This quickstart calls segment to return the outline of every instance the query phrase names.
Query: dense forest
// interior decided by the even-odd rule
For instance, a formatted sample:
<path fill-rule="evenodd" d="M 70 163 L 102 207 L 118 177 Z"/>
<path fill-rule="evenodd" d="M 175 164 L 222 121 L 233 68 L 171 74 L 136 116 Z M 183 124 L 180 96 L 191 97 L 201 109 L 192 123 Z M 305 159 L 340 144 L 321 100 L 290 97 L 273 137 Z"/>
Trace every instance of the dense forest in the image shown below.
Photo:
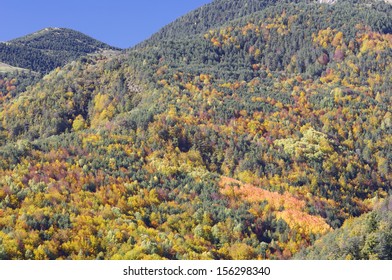
<path fill-rule="evenodd" d="M 78 58 L 40 78 L 5 76 L 0 81 L 0 259 L 360 259 L 391 259 L 392 246 L 390 200 L 392 177 L 392 5 L 379 1 L 341 0 L 332 5 L 308 1 L 253 1 L 217 0 L 169 24 L 142 44 L 115 55 L 100 54 Z M 35 49 L 50 46 L 28 37 Z"/>
<path fill-rule="evenodd" d="M 376 202 L 376 209 L 355 219 L 348 219 L 342 227 L 318 240 L 313 247 L 305 249 L 296 255 L 295 258 L 302 259 L 325 259 L 334 260 L 341 259 L 350 260 L 355 259 L 392 260 L 392 200 L 388 199 L 381 202 Z"/>
<path fill-rule="evenodd" d="M 74 30 L 63 28 L 47 28 L 32 34 L 6 42 L 0 43 L 0 61 L 8 64 L 41 73 L 46 73 L 54 69 L 88 54 L 109 50 L 118 51 L 119 49 L 110 46 Z"/>

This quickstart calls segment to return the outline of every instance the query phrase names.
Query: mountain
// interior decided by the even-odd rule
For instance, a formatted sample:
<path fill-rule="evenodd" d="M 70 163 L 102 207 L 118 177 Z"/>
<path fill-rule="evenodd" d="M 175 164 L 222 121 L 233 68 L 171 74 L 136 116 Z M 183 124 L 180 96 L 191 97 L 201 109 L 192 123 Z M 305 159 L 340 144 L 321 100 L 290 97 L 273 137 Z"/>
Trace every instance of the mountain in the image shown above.
<path fill-rule="evenodd" d="M 215 0 L 210 3 L 203 6 L 179 18 L 173 22 L 165 26 L 156 33 L 151 36 L 151 38 L 138 45 L 152 44 L 164 40 L 172 40 L 181 39 L 204 33 L 211 29 L 219 27 L 226 24 L 231 21 L 240 18 L 244 18 L 271 6 L 284 4 L 294 5 L 300 3 L 306 3 L 313 4 L 318 1 L 310 0 L 247 0 L 237 1 Z M 352 4 L 364 3 L 362 4 L 371 3 L 376 4 L 379 0 L 354 0 Z M 320 3 L 333 4 L 340 0 L 319 0 Z M 344 0 L 340 2 L 346 3 L 348 2 Z M 391 0 L 385 0 L 385 2 L 391 2 Z"/>
<path fill-rule="evenodd" d="M 174 40 L 201 34 L 201 33 L 206 32 L 210 29 L 223 25 L 232 20 L 246 16 L 261 10 L 278 1 L 274 0 L 265 0 L 263 1 L 257 0 L 231 1 L 221 0 L 216 0 L 183 16 L 164 27 L 149 39 L 142 43 L 142 45 L 150 43 L 154 43 L 163 40 L 171 39 Z"/>
<path fill-rule="evenodd" d="M 62 28 L 46 28 L 37 32 L 4 43 L 0 43 L 0 61 L 15 66 L 25 68 L 37 72 L 46 73 L 69 62 L 86 55 L 109 50 L 120 50 L 96 40 L 79 32 L 70 29 Z"/>
<path fill-rule="evenodd" d="M 5 98 L 0 109 L 0 259 L 289 259 L 298 256 L 324 258 L 317 246 L 365 224 L 366 217 L 376 215 L 374 246 L 360 254 L 334 254 L 332 258 L 387 258 L 388 243 L 382 240 L 390 209 L 379 210 L 377 200 L 387 199 L 391 184 L 392 92 L 392 6 L 383 2 L 343 0 L 330 5 L 313 1 L 252 1 L 218 0 L 181 18 L 136 47 L 112 56 L 99 55 L 84 57 L 57 68 L 28 86 L 17 95 Z M 0 82 L 1 91 L 14 92 L 20 85 L 10 77 Z M 343 247 L 362 251 L 365 238 Z M 372 231 L 362 227 L 364 235 Z"/>

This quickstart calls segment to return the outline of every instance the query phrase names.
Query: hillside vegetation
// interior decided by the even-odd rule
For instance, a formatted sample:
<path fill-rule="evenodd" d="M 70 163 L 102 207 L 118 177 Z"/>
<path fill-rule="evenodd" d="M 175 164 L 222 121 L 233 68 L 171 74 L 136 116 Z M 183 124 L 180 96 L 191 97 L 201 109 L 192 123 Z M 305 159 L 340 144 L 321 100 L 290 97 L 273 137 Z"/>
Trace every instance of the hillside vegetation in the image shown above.
<path fill-rule="evenodd" d="M 355 259 L 392 260 L 392 201 L 390 198 L 377 205 L 377 209 L 358 218 L 347 220 L 341 228 L 316 241 L 315 245 L 299 253 L 295 258 L 302 259 L 327 259 L 331 260 L 344 259 L 348 260 Z"/>
<path fill-rule="evenodd" d="M 145 42 L 116 56 L 98 56 L 79 59 L 51 72 L 21 93 L 5 98 L 1 108 L 0 187 L 0 259 L 288 259 L 299 253 L 324 259 L 321 254 L 302 251 L 336 236 L 352 225 L 362 224 L 373 208 L 375 199 L 387 198 L 392 182 L 392 115 L 391 111 L 392 67 L 392 6 L 383 2 L 340 1 L 332 5 L 312 2 L 252 1 L 217 0 L 169 25 Z M 379 215 L 372 250 L 348 256 L 354 258 L 387 258 L 381 237 L 384 232 L 384 217 Z M 6 80 L 2 87 L 10 91 L 17 81 Z M 334 258 L 349 257 L 336 251 Z M 360 239 L 357 248 L 367 241 Z"/>
<path fill-rule="evenodd" d="M 105 50 L 115 50 L 117 49 L 74 30 L 63 28 L 46 28 L 35 33 L 0 44 L 0 61 L 14 66 L 23 68 L 42 73 L 46 73 L 54 69 L 83 56 Z"/>

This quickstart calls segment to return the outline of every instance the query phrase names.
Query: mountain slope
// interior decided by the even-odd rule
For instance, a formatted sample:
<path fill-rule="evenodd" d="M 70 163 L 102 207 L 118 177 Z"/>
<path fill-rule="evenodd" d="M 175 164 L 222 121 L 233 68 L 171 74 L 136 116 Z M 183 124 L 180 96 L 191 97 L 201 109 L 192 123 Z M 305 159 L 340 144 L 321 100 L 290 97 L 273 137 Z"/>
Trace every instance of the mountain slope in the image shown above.
<path fill-rule="evenodd" d="M 133 101 L 133 97 L 139 93 L 140 89 L 135 83 L 132 71 L 124 67 L 117 68 L 118 62 L 101 55 L 99 58 L 85 59 L 73 62 L 61 69 L 57 69 L 48 74 L 27 91 L 4 105 L 2 112 L 3 126 L 12 138 L 18 138 L 37 139 L 60 134 L 66 131 L 71 131 L 73 122 L 77 117 L 87 119 L 88 127 L 96 127 L 98 123 L 111 119 L 113 115 L 129 110 L 134 107 L 137 101 Z M 97 116 L 97 120 L 92 120 L 93 116 Z M 19 115 L 24 110 L 23 117 Z"/>
<path fill-rule="evenodd" d="M 389 197 L 374 210 L 358 218 L 348 220 L 341 228 L 323 237 L 312 246 L 299 253 L 295 258 L 302 259 L 315 259 L 319 260 L 324 259 L 332 260 L 343 259 L 373 259 L 392 260 L 392 201 Z"/>
<path fill-rule="evenodd" d="M 200 34 L 207 31 L 212 28 L 217 27 L 237 18 L 243 17 L 247 15 L 251 14 L 279 1 L 276 0 L 247 0 L 239 2 L 240 1 L 216 0 L 183 16 L 164 27 L 149 39 L 141 44 L 152 43 L 170 39 L 173 40 Z"/>
<path fill-rule="evenodd" d="M 0 61 L 15 66 L 29 69 L 38 72 L 45 73 L 57 67 L 62 66 L 71 61 L 83 56 L 105 50 L 119 50 L 106 44 L 73 30 L 64 28 L 46 28 L 35 33 L 0 44 Z"/>
<path fill-rule="evenodd" d="M 246 17 L 269 7 L 288 4 L 290 5 L 303 4 L 313 5 L 318 1 L 306 0 L 245 0 L 241 1 L 231 0 L 215 0 L 210 3 L 195 10 L 181 17 L 164 27 L 156 33 L 151 36 L 151 38 L 138 45 L 143 47 L 147 44 L 153 44 L 161 41 L 170 40 L 180 40 L 185 38 L 189 38 L 196 35 L 205 33 L 209 30 L 222 26 L 227 25 L 230 21 Z M 360 5 L 364 4 L 373 5 L 373 10 L 377 5 L 379 12 L 382 5 L 378 5 L 379 1 L 375 0 L 344 0 L 342 1 L 336 1 L 339 5 L 343 4 L 350 5 Z M 368 15 L 364 15 L 363 20 L 368 21 L 379 21 L 380 25 L 385 24 L 386 19 L 385 14 L 378 18 L 373 18 Z M 384 32 L 390 32 L 392 26 L 388 26 L 389 30 Z M 367 25 L 372 25 L 370 22 Z"/>
<path fill-rule="evenodd" d="M 6 73 L 20 71 L 29 71 L 26 69 L 16 67 L 0 62 L 0 73 Z"/>
<path fill-rule="evenodd" d="M 50 73 L 15 99 L 6 101 L 1 111 L 0 184 L 0 250 L 0 258 L 17 259 L 289 259 L 300 249 L 311 245 L 324 234 L 338 228 L 346 221 L 370 211 L 374 206 L 374 197 L 387 197 L 391 185 L 392 103 L 392 73 L 391 6 L 383 3 L 370 5 L 355 1 L 339 1 L 333 5 L 310 3 L 274 3 L 244 17 L 235 14 L 232 21 L 214 19 L 206 30 L 204 25 L 192 36 L 167 37 L 145 43 L 116 57 L 99 56 L 78 60 Z M 210 5 L 204 11 L 205 15 L 218 15 L 218 6 Z M 229 6 L 239 1 L 215 1 Z M 13 83 L 7 79 L 3 86 L 11 89 Z"/>

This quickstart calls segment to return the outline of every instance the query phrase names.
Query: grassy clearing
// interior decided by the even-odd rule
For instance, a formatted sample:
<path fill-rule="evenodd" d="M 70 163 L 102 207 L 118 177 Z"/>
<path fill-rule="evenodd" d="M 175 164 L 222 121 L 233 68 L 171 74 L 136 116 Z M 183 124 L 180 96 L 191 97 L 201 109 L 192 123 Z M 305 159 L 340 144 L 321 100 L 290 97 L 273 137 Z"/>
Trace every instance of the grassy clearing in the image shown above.
<path fill-rule="evenodd" d="M 0 73 L 4 73 L 20 71 L 28 71 L 27 69 L 16 67 L 0 62 Z"/>

